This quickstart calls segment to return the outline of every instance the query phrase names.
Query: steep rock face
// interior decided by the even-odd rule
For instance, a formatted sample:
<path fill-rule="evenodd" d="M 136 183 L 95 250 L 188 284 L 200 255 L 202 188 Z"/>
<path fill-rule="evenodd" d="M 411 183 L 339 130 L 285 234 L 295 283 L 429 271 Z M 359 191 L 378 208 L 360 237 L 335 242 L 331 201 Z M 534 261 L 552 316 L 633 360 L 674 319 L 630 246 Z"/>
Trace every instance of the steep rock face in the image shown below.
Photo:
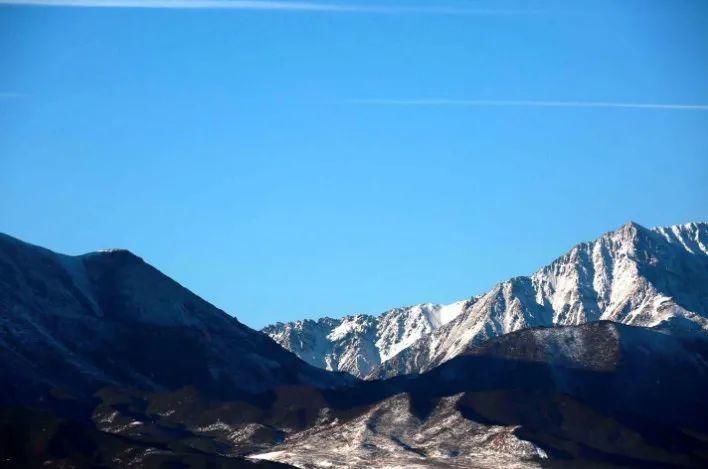
<path fill-rule="evenodd" d="M 381 366 L 374 374 L 377 378 L 427 370 L 465 351 L 468 347 L 494 337 L 528 327 L 578 324 L 603 319 L 640 326 L 706 331 L 708 325 L 708 223 L 693 223 L 649 230 L 634 223 L 628 223 L 617 230 L 606 234 L 593 242 L 583 243 L 529 277 L 518 277 L 498 284 L 449 324 L 432 333 Z"/>
<path fill-rule="evenodd" d="M 335 467 L 706 467 L 705 434 L 708 429 L 708 411 L 703 400 L 708 388 L 708 339 L 703 335 L 629 326 L 607 320 L 574 326 L 526 329 L 491 339 L 421 375 L 400 376 L 387 380 L 361 381 L 330 396 L 330 407 L 321 413 L 317 423 L 304 431 L 288 435 L 282 443 L 254 457 L 290 463 L 304 468 Z"/>
<path fill-rule="evenodd" d="M 608 294 L 608 304 L 652 305 L 636 293 L 655 290 L 676 302 L 656 315 L 632 314 L 619 305 L 613 309 L 655 328 L 642 328 L 606 321 L 570 326 L 525 329 L 501 335 L 495 333 L 537 320 L 555 322 L 552 297 L 560 290 L 573 299 L 579 289 L 560 289 L 560 275 L 541 289 L 532 278 L 512 279 L 478 300 L 464 303 L 463 314 L 481 306 L 499 316 L 485 332 L 489 338 L 474 339 L 456 356 L 424 374 L 365 381 L 308 366 L 264 335 L 251 330 L 202 300 L 125 250 L 71 257 L 61 255 L 0 235 L 0 394 L 0 431 L 6 442 L 0 449 L 4 462 L 39 465 L 58 457 L 70 464 L 86 461 L 87 467 L 161 467 L 165 464 L 228 467 L 246 464 L 239 455 L 295 463 L 301 467 L 342 466 L 471 467 L 527 467 L 572 461 L 592 468 L 608 462 L 624 467 L 706 466 L 705 437 L 708 432 L 708 410 L 704 404 L 708 386 L 708 341 L 701 325 L 705 272 L 704 236 L 690 227 L 662 232 L 645 230 L 628 235 L 634 246 L 626 253 L 635 263 L 641 281 L 628 283 L 631 301 Z M 365 334 L 360 321 L 341 321 L 327 333 L 338 339 Z M 412 315 L 405 311 L 390 315 L 386 331 L 407 330 Z M 582 303 L 570 316 L 589 320 L 592 308 Z M 422 340 L 463 320 L 462 315 L 445 325 L 441 314 L 438 328 Z M 25 405 L 49 409 L 57 414 L 25 413 Z M 420 340 L 383 363 L 390 363 L 417 346 Z M 55 417 L 60 415 L 81 416 L 77 422 Z M 85 412 L 66 411 L 74 404 Z M 613 277 L 607 287 L 617 291 Z"/>
<path fill-rule="evenodd" d="M 428 335 L 383 365 L 374 374 L 377 378 L 427 370 L 463 352 L 470 346 L 500 335 L 529 327 L 580 324 L 591 321 L 607 320 L 639 326 L 701 331 L 708 329 L 708 223 L 692 223 L 665 228 L 647 229 L 634 223 L 628 223 L 617 230 L 606 234 L 593 242 L 583 243 L 529 277 L 517 277 L 499 284 L 464 311 L 452 322 Z"/>
<path fill-rule="evenodd" d="M 329 370 L 344 371 L 358 377 L 365 377 L 379 365 L 428 334 L 454 319 L 471 300 L 445 305 L 423 304 L 389 310 L 377 317 L 363 314 L 347 316 L 341 319 L 323 318 L 316 321 L 304 320 L 287 323 L 279 323 L 267 327 L 262 330 L 281 345 L 312 365 Z"/>
<path fill-rule="evenodd" d="M 270 326 L 263 330 L 280 344 L 313 365 L 330 370 L 343 370 L 360 377 L 385 377 L 425 371 L 461 353 L 470 346 L 501 335 L 528 327 L 577 324 L 605 319 L 632 325 L 701 331 L 708 330 L 708 223 L 696 223 L 647 229 L 635 223 L 628 223 L 617 230 L 607 233 L 594 241 L 580 244 L 550 264 L 528 277 L 517 277 L 498 284 L 488 292 L 478 297 L 444 306 L 427 304 L 391 310 L 377 317 L 360 315 L 336 319 L 308 320 Z"/>
<path fill-rule="evenodd" d="M 0 392 L 0 401 L 19 402 L 37 402 L 56 395 L 89 396 L 98 388 L 109 385 L 158 392 L 192 385 L 208 396 L 228 398 L 265 392 L 279 385 L 304 384 L 327 388 L 349 380 L 346 376 L 329 373 L 306 364 L 261 333 L 252 330 L 187 290 L 127 250 L 114 250 L 78 256 L 65 256 L 0 234 L 0 358 L 5 365 L 0 370 L 0 379 L 7 384 Z"/>

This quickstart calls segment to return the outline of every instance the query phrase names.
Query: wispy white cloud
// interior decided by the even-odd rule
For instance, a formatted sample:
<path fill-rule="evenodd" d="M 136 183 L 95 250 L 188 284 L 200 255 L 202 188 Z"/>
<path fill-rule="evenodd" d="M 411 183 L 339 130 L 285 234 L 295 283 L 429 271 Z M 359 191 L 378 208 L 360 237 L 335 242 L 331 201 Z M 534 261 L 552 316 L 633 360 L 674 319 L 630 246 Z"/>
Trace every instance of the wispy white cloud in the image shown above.
<path fill-rule="evenodd" d="M 412 6 L 357 3 L 340 3 L 300 1 L 260 0 L 0 0 L 0 5 L 68 7 L 103 8 L 164 9 L 217 9 L 283 11 L 307 12 L 356 13 L 387 14 L 407 14 L 491 16 L 496 15 L 520 15 L 537 13 L 537 11 L 521 9 L 472 8 L 437 5 L 418 5 Z"/>
<path fill-rule="evenodd" d="M 617 108 L 640 109 L 671 110 L 698 111 L 708 111 L 708 104 L 686 104 L 652 103 L 615 102 L 595 101 L 559 101 L 515 100 L 476 100 L 454 99 L 354 99 L 348 100 L 349 103 L 388 106 L 447 106 L 470 107 L 529 107 L 552 108 Z"/>

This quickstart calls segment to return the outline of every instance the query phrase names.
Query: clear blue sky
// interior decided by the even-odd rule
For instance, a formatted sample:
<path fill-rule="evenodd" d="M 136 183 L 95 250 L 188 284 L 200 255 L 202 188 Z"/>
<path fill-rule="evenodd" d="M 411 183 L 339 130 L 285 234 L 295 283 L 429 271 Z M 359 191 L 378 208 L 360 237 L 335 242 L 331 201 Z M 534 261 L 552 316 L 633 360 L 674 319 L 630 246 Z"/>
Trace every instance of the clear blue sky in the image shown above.
<path fill-rule="evenodd" d="M 439 11 L 441 2 L 385 2 L 368 11 L 319 11 L 199 8 L 198 0 L 188 9 L 77 8 L 0 4 L 0 231 L 61 252 L 76 254 L 106 247 L 128 247 L 189 288 L 255 328 L 279 320 L 359 312 L 380 312 L 390 307 L 421 302 L 447 302 L 480 293 L 506 277 L 530 273 L 580 241 L 591 239 L 631 219 L 649 226 L 708 219 L 708 109 L 560 106 L 541 106 L 539 101 L 708 105 L 708 3 L 703 0 L 555 2 L 452 2 L 456 8 L 491 8 L 485 13 Z M 535 101 L 525 106 L 499 101 Z M 478 100 L 493 100 L 497 105 L 473 104 Z"/>

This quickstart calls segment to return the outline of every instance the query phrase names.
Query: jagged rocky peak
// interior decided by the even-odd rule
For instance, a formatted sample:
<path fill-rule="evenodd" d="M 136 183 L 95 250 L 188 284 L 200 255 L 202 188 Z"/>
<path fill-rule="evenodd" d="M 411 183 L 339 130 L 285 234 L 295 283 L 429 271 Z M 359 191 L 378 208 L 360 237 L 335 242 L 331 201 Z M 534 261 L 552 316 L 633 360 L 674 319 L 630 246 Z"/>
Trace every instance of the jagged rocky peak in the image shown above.
<path fill-rule="evenodd" d="M 82 449 L 116 465 L 158 466 L 163 456 L 166 465 L 187 450 L 188 464 L 243 463 L 230 457 L 249 453 L 254 460 L 277 460 L 305 467 L 471 467 L 535 467 L 576 463 L 578 467 L 595 467 L 605 462 L 641 467 L 677 465 L 705 467 L 706 408 L 708 340 L 706 323 L 708 271 L 705 223 L 649 230 L 632 224 L 577 246 L 535 274 L 502 281 L 484 295 L 449 305 L 421 304 L 387 311 L 380 316 L 360 315 L 276 324 L 266 330 L 322 368 L 343 369 L 359 376 L 384 377 L 405 373 L 425 373 L 393 380 L 361 380 L 309 366 L 264 335 L 251 330 L 130 254 L 120 252 L 65 256 L 0 235 L 0 364 L 0 403 L 69 411 L 91 425 L 83 433 L 39 417 L 38 425 L 21 425 L 27 414 L 3 417 L 5 434 L 21 433 L 17 444 L 37 436 L 21 430 L 50 427 L 72 434 Z M 60 454 L 64 458 L 67 440 L 61 435 Z M 171 451 L 162 451 L 167 437 Z M 229 454 L 230 461 L 213 460 Z"/>
<path fill-rule="evenodd" d="M 676 225 L 668 227 L 657 227 L 652 229 L 667 240 L 667 242 L 680 244 L 688 251 L 694 254 L 702 253 L 708 255 L 708 223 L 703 223 L 693 222 L 680 225 Z"/>
<path fill-rule="evenodd" d="M 383 365 L 374 374 L 382 377 L 427 370 L 461 353 L 468 347 L 494 337 L 528 327 L 581 324 L 590 321 L 607 320 L 639 326 L 704 331 L 708 330 L 708 259 L 705 249 L 708 227 L 707 223 L 693 223 L 663 228 L 648 229 L 631 221 L 614 231 L 606 233 L 594 241 L 582 243 L 529 277 L 520 277 L 498 284 L 454 321 L 428 335 Z"/>
<path fill-rule="evenodd" d="M 300 320 L 288 323 L 278 323 L 267 327 L 262 330 L 281 345 L 312 365 L 331 370 L 345 371 L 359 377 L 365 377 L 379 365 L 427 334 L 449 322 L 459 315 L 470 300 L 466 300 L 447 305 L 442 305 L 429 303 L 391 309 L 378 316 L 364 314 L 350 315 L 337 319 L 327 317 L 317 320 Z"/>
<path fill-rule="evenodd" d="M 331 332 L 348 320 L 337 320 L 317 333 L 308 323 L 301 330 L 285 325 L 264 330 L 274 339 L 312 364 L 346 371 L 361 376 L 386 376 L 424 371 L 463 352 L 467 347 L 497 336 L 529 327 L 579 324 L 590 321 L 607 320 L 642 326 L 692 330 L 708 330 L 708 294 L 704 286 L 708 284 L 708 223 L 696 222 L 666 227 L 646 228 L 635 222 L 628 222 L 617 229 L 606 233 L 593 241 L 581 243 L 530 276 L 520 276 L 501 282 L 479 297 L 447 305 L 424 304 L 390 310 L 376 318 L 376 331 L 371 323 L 349 336 L 330 336 Z M 378 363 L 376 371 L 353 367 L 362 352 L 365 363 Z M 307 338 L 319 334 L 318 348 L 307 348 Z M 341 354 L 347 357 L 345 361 L 337 360 Z M 321 359 L 323 353 L 330 358 Z"/>

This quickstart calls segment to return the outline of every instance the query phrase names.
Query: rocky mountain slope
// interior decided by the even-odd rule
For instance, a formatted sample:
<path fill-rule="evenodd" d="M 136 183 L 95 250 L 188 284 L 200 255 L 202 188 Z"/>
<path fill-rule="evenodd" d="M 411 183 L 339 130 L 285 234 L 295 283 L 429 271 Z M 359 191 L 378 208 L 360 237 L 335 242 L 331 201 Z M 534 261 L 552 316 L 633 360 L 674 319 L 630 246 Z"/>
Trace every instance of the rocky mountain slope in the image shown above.
<path fill-rule="evenodd" d="M 68 257 L 0 235 L 0 422 L 0 465 L 38 467 L 247 467 L 283 463 L 306 467 L 519 467 L 583 465 L 705 467 L 708 412 L 704 402 L 708 386 L 708 341 L 699 320 L 688 314 L 704 303 L 703 265 L 671 253 L 669 234 L 653 231 L 648 234 L 652 249 L 632 251 L 632 258 L 646 259 L 640 252 L 653 252 L 663 262 L 644 261 L 642 275 L 685 307 L 664 312 L 660 328 L 633 327 L 606 321 L 573 326 L 528 329 L 469 343 L 459 354 L 428 372 L 367 381 L 310 366 L 263 334 L 250 329 L 204 301 L 129 252 L 118 250 Z M 426 315 L 438 328 L 383 364 L 389 363 L 423 340 L 461 321 L 462 315 L 447 322 L 439 307 Z M 414 314 L 390 315 L 405 324 Z M 472 310 L 482 299 L 465 303 L 464 311 Z M 691 272 L 688 279 L 673 274 Z"/>
<path fill-rule="evenodd" d="M 372 375 L 380 377 L 427 370 L 463 352 L 471 345 L 481 343 L 488 339 L 528 327 L 578 324 L 599 320 L 609 320 L 632 325 L 679 330 L 708 331 L 708 223 L 692 223 L 664 228 L 647 229 L 635 223 L 628 223 L 617 230 L 606 234 L 592 242 L 581 244 L 529 277 L 518 277 L 498 284 L 449 324 L 426 336 L 376 370 Z"/>
<path fill-rule="evenodd" d="M 461 353 L 470 346 L 501 335 L 528 327 L 577 324 L 604 319 L 640 326 L 680 329 L 708 330 L 708 223 L 695 223 L 650 229 L 629 222 L 617 230 L 605 234 L 594 241 L 577 245 L 566 254 L 528 277 L 517 277 L 498 284 L 490 291 L 473 299 L 456 303 L 449 320 L 436 326 L 427 326 L 417 309 L 399 308 L 396 325 L 388 334 L 396 345 L 386 353 L 377 353 L 377 340 L 387 328 L 386 322 L 367 316 L 348 317 L 340 320 L 301 321 L 267 327 L 264 331 L 285 347 L 315 366 L 346 371 L 361 377 L 378 378 L 425 371 Z M 347 324 L 347 334 L 332 334 L 341 324 Z"/>
<path fill-rule="evenodd" d="M 364 381 L 331 397 L 330 408 L 312 428 L 287 436 L 284 442 L 254 457 L 290 463 L 302 468 L 335 467 L 702 467 L 708 460 L 704 437 L 708 428 L 708 409 L 703 402 L 708 386 L 708 342 L 703 334 L 681 334 L 603 321 L 574 326 L 528 329 L 494 338 L 422 375 L 401 376 L 384 381 Z M 355 409 L 344 414 L 339 408 Z"/>
<path fill-rule="evenodd" d="M 328 422 L 292 436 L 283 444 L 266 453 L 254 455 L 253 459 L 280 461 L 304 468 L 327 467 L 378 467 L 382 468 L 401 467 L 439 467 L 458 468 L 481 467 L 501 467 L 516 468 L 539 467 L 538 463 L 548 457 L 543 449 L 515 435 L 517 427 L 482 423 L 466 418 L 459 409 L 465 393 L 439 398 L 429 414 L 423 417 L 416 414 L 413 399 L 410 394 L 402 393 L 386 399 L 368 408 L 358 416 L 344 422 Z"/>
<path fill-rule="evenodd" d="M 330 370 L 347 372 L 358 377 L 365 377 L 381 364 L 426 335 L 455 319 L 474 299 L 470 299 L 447 305 L 423 304 L 393 309 L 376 316 L 363 314 L 346 316 L 340 319 L 334 319 L 327 317 L 317 320 L 303 320 L 286 323 L 277 323 L 262 330 L 278 343 L 311 365 Z"/>
<path fill-rule="evenodd" d="M 0 356 L 4 363 L 15 363 L 14 367 L 2 367 L 0 375 L 5 383 L 31 383 L 38 394 L 58 391 L 73 394 L 95 391 L 96 387 L 105 385 L 128 386 L 157 391 L 195 385 L 208 394 L 222 396 L 259 393 L 283 384 L 307 384 L 326 387 L 347 380 L 343 375 L 338 376 L 307 365 L 260 333 L 252 330 L 187 290 L 130 252 L 122 250 L 98 252 L 80 256 L 64 256 L 0 234 Z M 3 388 L 3 399 L 11 398 L 11 386 Z"/>
<path fill-rule="evenodd" d="M 277 406 L 288 407 L 289 394 L 276 402 L 275 396 L 284 388 L 299 386 L 314 393 L 353 382 L 352 376 L 328 372 L 305 363 L 261 333 L 247 327 L 189 291 L 127 250 L 113 250 L 68 257 L 0 234 L 0 408 L 10 420 L 0 424 L 11 435 L 27 406 L 50 414 L 44 419 L 51 428 L 76 427 L 77 431 L 56 433 L 57 444 L 47 446 L 45 457 L 54 456 L 53 449 L 86 450 L 87 444 L 72 440 L 72 434 L 84 434 L 88 440 L 105 441 L 118 451 L 130 451 L 130 459 L 107 451 L 100 460 L 87 459 L 84 468 L 122 460 L 120 467 L 151 465 L 150 461 L 192 461 L 226 467 L 252 465 L 232 458 L 223 462 L 218 455 L 238 456 L 241 448 L 267 446 L 280 439 L 285 431 L 307 424 L 304 419 L 275 422 L 280 416 Z M 208 429 L 225 417 L 208 411 L 226 405 L 238 410 L 238 426 L 259 425 L 260 431 L 239 437 L 240 446 L 214 436 Z M 20 461 L 29 455 L 22 440 L 0 441 L 4 461 Z M 106 439 L 98 431 L 121 436 Z"/>
<path fill-rule="evenodd" d="M 184 443 L 178 440 L 165 444 L 138 438 L 134 439 L 101 431 L 85 422 L 63 419 L 49 412 L 34 409 L 0 408 L 0 467 L 5 468 L 95 469 L 100 468 L 131 468 L 150 469 L 206 467 L 216 469 L 284 469 L 293 467 L 287 464 L 267 463 L 206 452 L 194 447 L 192 442 Z"/>

